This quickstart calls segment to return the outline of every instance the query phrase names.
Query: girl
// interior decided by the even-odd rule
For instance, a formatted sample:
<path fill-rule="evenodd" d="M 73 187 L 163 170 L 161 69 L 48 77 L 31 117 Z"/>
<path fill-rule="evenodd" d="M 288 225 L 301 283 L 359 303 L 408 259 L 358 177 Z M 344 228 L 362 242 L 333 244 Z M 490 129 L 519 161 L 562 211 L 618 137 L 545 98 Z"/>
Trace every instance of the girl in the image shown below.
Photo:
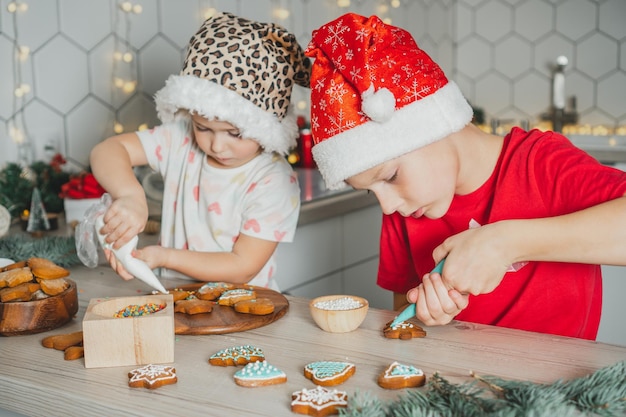
<path fill-rule="evenodd" d="M 208 19 L 191 39 L 183 69 L 179 75 L 172 75 L 155 97 L 157 112 L 163 124 L 150 130 L 114 136 L 97 145 L 91 153 L 91 165 L 95 176 L 114 200 L 104 217 L 106 240 L 118 248 L 143 230 L 148 216 L 145 194 L 134 174 L 132 167 L 148 164 L 164 177 L 164 190 L 160 244 L 137 250 L 134 255 L 153 268 L 162 268 L 162 276 L 185 276 L 200 280 L 251 284 L 275 289 L 273 253 L 279 243 L 293 240 L 300 208 L 299 189 L 295 174 L 284 157 L 295 144 L 297 125 L 289 103 L 294 82 L 308 87 L 310 64 L 293 35 L 276 25 L 250 21 L 225 12 Z M 107 251 L 108 261 L 122 278 L 132 278 Z"/>

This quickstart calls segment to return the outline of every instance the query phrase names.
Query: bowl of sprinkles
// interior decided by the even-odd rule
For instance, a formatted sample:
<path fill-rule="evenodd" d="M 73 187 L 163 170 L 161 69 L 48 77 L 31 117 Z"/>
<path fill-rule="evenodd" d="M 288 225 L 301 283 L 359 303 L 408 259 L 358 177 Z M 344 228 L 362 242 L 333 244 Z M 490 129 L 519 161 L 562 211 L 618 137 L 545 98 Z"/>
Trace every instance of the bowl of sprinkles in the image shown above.
<path fill-rule="evenodd" d="M 155 313 L 166 308 L 166 304 L 164 303 L 159 304 L 155 303 L 147 303 L 145 304 L 131 304 L 115 312 L 114 315 L 115 318 L 133 317 L 143 316 Z"/>
<path fill-rule="evenodd" d="M 315 322 L 322 330 L 333 333 L 342 333 L 354 331 L 361 325 L 367 314 L 369 304 L 367 300 L 361 297 L 349 295 L 328 295 L 315 298 L 309 302 L 309 306 L 312 317 Z"/>

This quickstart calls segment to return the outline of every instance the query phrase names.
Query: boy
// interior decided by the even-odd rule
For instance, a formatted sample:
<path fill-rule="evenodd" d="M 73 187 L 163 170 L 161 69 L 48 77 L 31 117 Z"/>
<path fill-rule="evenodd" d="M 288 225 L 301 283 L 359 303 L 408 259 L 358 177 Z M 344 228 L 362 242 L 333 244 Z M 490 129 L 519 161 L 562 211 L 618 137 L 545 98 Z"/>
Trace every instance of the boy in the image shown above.
<path fill-rule="evenodd" d="M 311 79 L 312 93 L 311 118 L 314 158 L 329 188 L 338 188 L 345 184 L 375 193 L 384 213 L 381 242 L 378 284 L 394 293 L 394 308 L 402 308 L 407 302 L 416 303 L 417 318 L 427 325 L 443 325 L 454 319 L 595 340 L 599 324 L 602 300 L 602 278 L 599 264 L 626 265 L 626 173 L 600 164 L 557 133 L 513 129 L 505 138 L 486 133 L 471 124 L 472 110 L 459 89 L 417 45 L 408 32 L 378 20 L 349 13 L 315 31 L 305 54 L 315 58 Z M 442 274 L 430 273 L 436 263 L 446 258 Z"/>

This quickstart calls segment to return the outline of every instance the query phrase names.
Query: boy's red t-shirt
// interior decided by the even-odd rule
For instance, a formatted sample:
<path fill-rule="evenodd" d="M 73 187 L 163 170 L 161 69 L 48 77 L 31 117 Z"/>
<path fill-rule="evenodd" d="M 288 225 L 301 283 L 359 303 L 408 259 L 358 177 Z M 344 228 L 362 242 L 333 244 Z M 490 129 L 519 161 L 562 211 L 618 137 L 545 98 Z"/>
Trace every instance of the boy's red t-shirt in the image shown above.
<path fill-rule="evenodd" d="M 528 132 L 515 128 L 505 137 L 501 155 L 492 175 L 485 184 L 469 195 L 455 196 L 447 213 L 439 219 L 403 217 L 397 213 L 384 216 L 381 237 L 378 285 L 388 290 L 403 293 L 420 284 L 421 276 L 434 268 L 432 251 L 448 237 L 469 228 L 470 221 L 474 220 L 482 225 L 506 219 L 551 217 L 573 212 L 620 197 L 626 193 L 626 173 L 599 163 L 560 134 L 535 130 Z M 595 340 L 600 322 L 602 298 L 602 282 L 600 265 L 548 262 L 531 262 L 516 272 L 506 273 L 500 285 L 491 293 L 470 297 L 469 306 L 456 316 L 458 320 Z"/>

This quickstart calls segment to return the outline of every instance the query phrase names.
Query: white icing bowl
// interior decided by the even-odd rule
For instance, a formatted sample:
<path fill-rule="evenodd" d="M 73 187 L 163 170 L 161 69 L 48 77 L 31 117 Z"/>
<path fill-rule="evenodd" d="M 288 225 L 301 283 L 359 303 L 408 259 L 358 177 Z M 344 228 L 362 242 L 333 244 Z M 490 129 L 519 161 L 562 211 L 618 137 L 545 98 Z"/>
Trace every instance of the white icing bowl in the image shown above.
<path fill-rule="evenodd" d="M 324 331 L 335 333 L 342 333 L 354 331 L 360 326 L 366 317 L 369 306 L 368 301 L 361 297 L 349 295 L 328 295 L 315 298 L 309 302 L 309 306 L 312 317 L 316 324 Z"/>

